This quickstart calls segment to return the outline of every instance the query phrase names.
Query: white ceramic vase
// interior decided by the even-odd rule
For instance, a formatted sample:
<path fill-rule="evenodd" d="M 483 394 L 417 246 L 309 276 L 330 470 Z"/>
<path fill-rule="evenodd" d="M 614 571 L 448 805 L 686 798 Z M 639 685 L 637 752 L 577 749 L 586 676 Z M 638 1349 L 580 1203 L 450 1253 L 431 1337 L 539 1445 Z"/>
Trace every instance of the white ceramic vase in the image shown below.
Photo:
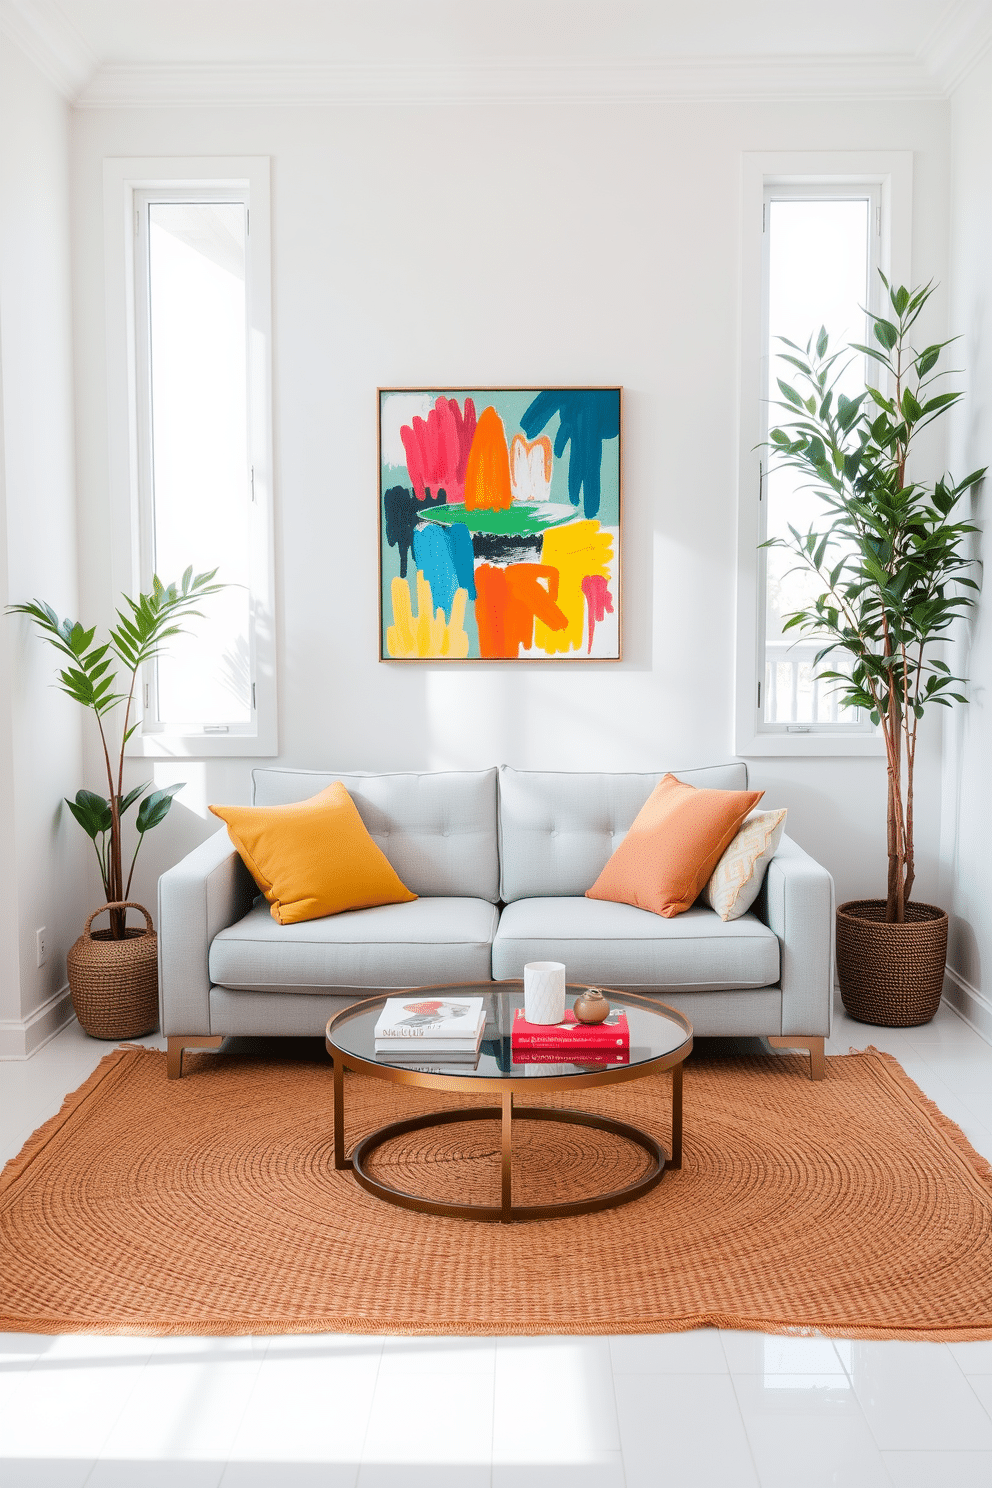
<path fill-rule="evenodd" d="M 526 1022 L 536 1024 L 554 1024 L 563 1022 L 565 1014 L 565 967 L 563 963 L 544 961 L 525 964 L 524 969 L 524 1010 Z"/>

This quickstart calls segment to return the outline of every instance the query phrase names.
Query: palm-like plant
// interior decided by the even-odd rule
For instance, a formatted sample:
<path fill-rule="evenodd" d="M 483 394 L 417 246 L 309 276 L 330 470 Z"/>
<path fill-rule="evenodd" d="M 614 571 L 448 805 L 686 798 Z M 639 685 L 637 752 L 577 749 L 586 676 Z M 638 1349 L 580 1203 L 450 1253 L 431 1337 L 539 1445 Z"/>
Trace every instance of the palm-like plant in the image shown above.
<path fill-rule="evenodd" d="M 96 715 L 109 789 L 108 797 L 80 789 L 73 800 L 65 799 L 72 814 L 94 843 L 107 903 L 127 900 L 136 861 L 145 833 L 163 821 L 182 782 L 154 791 L 140 800 L 135 823 L 138 836 L 125 883 L 123 870 L 122 825 L 125 814 L 149 786 L 149 781 L 123 794 L 125 746 L 139 724 L 131 721 L 138 674 L 143 665 L 159 655 L 165 640 L 187 632 L 184 622 L 202 613 L 195 606 L 205 597 L 225 587 L 212 582 L 217 570 L 194 576 L 190 566 L 179 582 L 165 585 L 154 575 L 151 592 L 134 599 L 123 595 L 125 608 L 117 611 L 118 624 L 110 629 L 108 642 L 93 646 L 97 627 L 85 628 L 79 621 L 61 620 L 49 604 L 39 600 L 8 606 L 8 613 L 26 614 L 67 663 L 59 672 L 60 690 Z M 123 702 L 125 706 L 119 749 L 112 760 L 106 717 Z M 125 911 L 115 910 L 110 912 L 112 938 L 124 938 Z M 127 679 L 119 686 L 115 660 L 124 670 Z"/>
<path fill-rule="evenodd" d="M 913 788 L 918 726 L 927 705 L 966 701 L 958 688 L 963 682 L 935 652 L 956 618 L 974 602 L 968 537 L 977 530 L 969 521 L 952 519 L 959 501 L 986 473 L 978 469 L 956 484 L 946 475 L 931 485 L 910 478 L 907 466 L 914 438 L 963 396 L 960 391 L 935 392 L 940 357 L 949 340 L 913 350 L 909 334 L 934 290 L 933 283 L 911 290 L 892 286 L 883 274 L 890 317 L 868 312 L 876 345 L 856 344 L 831 353 L 825 328 L 802 347 L 781 338 L 790 349 L 781 355 L 798 371 L 793 384 L 777 380 L 789 420 L 769 433 L 778 464 L 799 471 L 822 502 L 824 518 L 804 532 L 789 524 L 790 538 L 774 538 L 762 545 L 789 548 L 817 578 L 822 590 L 813 601 L 790 615 L 785 625 L 824 641 L 815 663 L 838 651 L 851 657 L 851 671 L 819 670 L 818 677 L 835 679 L 842 703 L 866 710 L 883 735 L 887 761 L 887 923 L 903 923 L 914 880 Z M 855 398 L 847 398 L 837 386 L 850 362 L 850 352 L 870 358 L 883 369 L 882 387 L 869 384 Z"/>

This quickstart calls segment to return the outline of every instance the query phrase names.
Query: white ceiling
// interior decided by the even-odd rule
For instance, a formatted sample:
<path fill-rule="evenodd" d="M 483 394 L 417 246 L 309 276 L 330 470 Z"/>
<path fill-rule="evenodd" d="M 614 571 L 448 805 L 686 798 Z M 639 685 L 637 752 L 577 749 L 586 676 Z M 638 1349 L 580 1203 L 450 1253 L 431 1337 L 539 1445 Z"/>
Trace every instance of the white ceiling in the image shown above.
<path fill-rule="evenodd" d="M 345 62 L 519 59 L 565 60 L 648 59 L 690 55 L 917 54 L 957 7 L 956 0 L 833 0 L 828 4 L 776 0 L 566 0 L 391 0 L 297 0 L 57 0 L 58 7 L 101 63 L 227 62 Z"/>
<path fill-rule="evenodd" d="M 82 106 L 147 101 L 284 101 L 365 96 L 386 78 L 390 97 L 475 96 L 490 95 L 608 96 L 683 93 L 740 96 L 941 96 L 948 92 L 992 39 L 992 0 L 701 0 L 441 0 L 0 0 L 0 26 L 45 65 L 68 96 Z"/>

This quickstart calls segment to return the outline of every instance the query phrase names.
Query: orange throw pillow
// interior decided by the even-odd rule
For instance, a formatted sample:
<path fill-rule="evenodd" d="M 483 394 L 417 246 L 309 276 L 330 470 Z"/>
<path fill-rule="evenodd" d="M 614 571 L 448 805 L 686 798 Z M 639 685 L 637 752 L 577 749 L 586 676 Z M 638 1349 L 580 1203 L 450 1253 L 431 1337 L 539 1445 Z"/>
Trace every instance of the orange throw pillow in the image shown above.
<path fill-rule="evenodd" d="M 657 785 L 635 819 L 627 835 L 606 864 L 595 884 L 587 892 L 587 897 L 625 903 L 671 918 L 688 909 L 698 898 L 723 853 L 736 834 L 743 820 L 763 796 L 763 791 L 729 791 L 696 788 L 668 774 Z"/>
<path fill-rule="evenodd" d="M 369 834 L 352 799 L 341 781 L 333 783 L 314 797 L 298 803 L 269 807 L 231 807 L 211 805 L 209 809 L 226 823 L 233 844 L 271 906 L 271 914 L 280 924 L 290 924 L 355 909 L 415 900 L 418 896 L 407 888 Z"/>

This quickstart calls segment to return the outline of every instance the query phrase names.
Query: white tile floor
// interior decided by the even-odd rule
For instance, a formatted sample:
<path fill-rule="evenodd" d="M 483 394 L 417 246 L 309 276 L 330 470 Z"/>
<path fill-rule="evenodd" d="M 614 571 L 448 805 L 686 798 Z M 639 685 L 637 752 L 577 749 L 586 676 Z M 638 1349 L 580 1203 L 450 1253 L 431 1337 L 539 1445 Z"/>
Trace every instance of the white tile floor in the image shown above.
<path fill-rule="evenodd" d="M 798 1339 L 702 1329 L 688 1334 L 606 1338 L 408 1339 L 318 1335 L 262 1338 L 144 1338 L 0 1335 L 0 1488 L 352 1488 L 704 1488 L 875 1488 L 992 1488 L 992 1342 L 952 1345 Z M 838 1002 L 830 1053 L 874 1043 L 894 1053 L 917 1082 L 966 1132 L 974 1146 L 992 1161 L 992 1049 L 947 1008 L 926 1028 L 902 1031 L 870 1030 L 847 1019 Z M 8 1159 L 107 1051 L 72 1025 L 28 1062 L 0 1062 L 0 1161 Z"/>

